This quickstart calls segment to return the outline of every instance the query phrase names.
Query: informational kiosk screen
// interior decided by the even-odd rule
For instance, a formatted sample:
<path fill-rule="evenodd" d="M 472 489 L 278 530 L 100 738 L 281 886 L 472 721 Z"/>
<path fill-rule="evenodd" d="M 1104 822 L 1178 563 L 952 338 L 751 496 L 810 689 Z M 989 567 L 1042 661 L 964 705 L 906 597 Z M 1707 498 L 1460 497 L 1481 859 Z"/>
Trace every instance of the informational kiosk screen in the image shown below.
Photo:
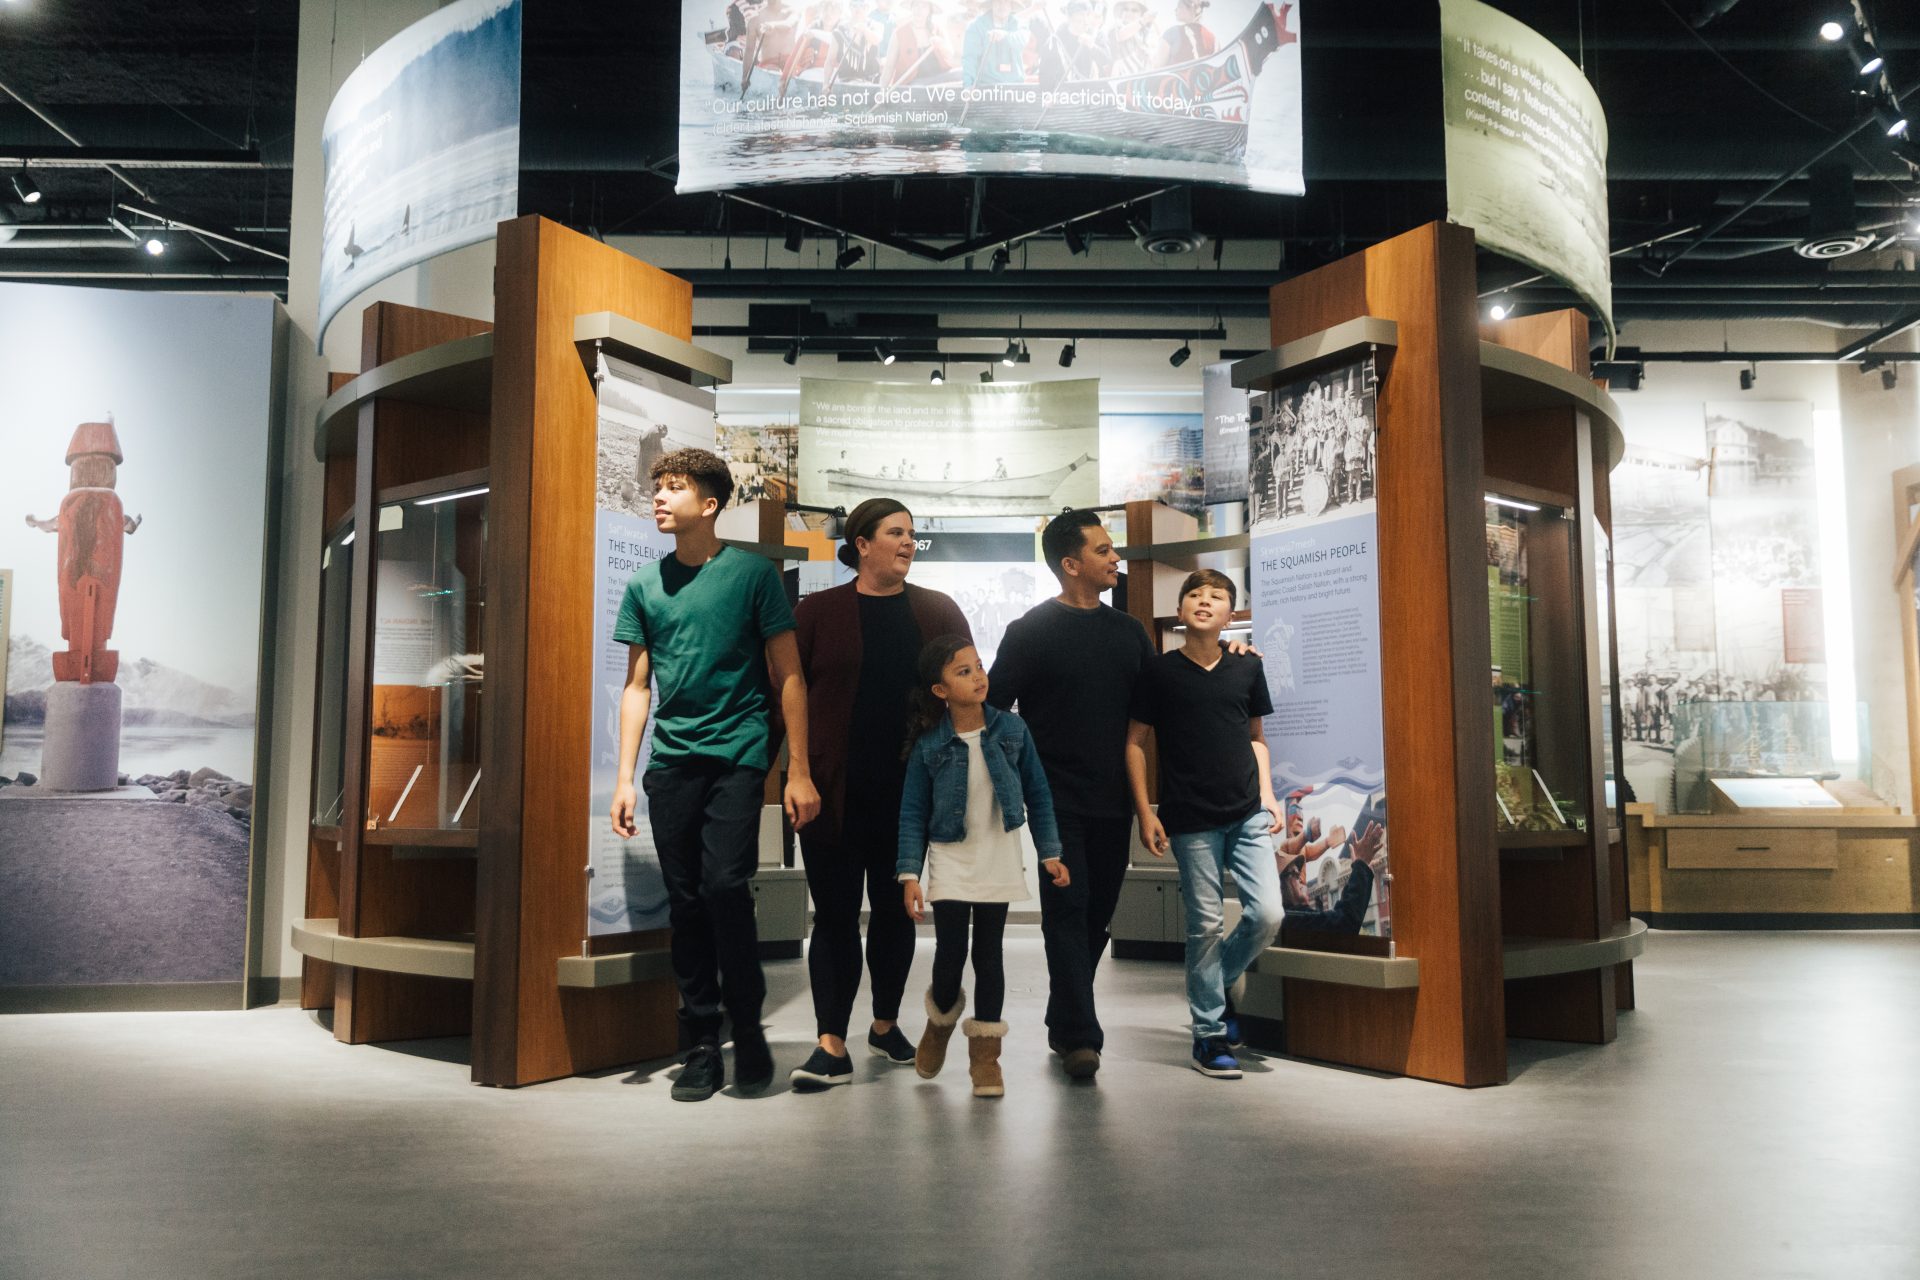
<path fill-rule="evenodd" d="M 1118 3 L 909 0 L 889 4 L 813 3 L 802 0 L 682 0 L 681 120 L 678 191 L 688 193 L 768 183 L 902 175 L 1040 174 L 1222 183 L 1286 194 L 1302 194 L 1299 4 L 1261 0 L 1122 0 Z"/>

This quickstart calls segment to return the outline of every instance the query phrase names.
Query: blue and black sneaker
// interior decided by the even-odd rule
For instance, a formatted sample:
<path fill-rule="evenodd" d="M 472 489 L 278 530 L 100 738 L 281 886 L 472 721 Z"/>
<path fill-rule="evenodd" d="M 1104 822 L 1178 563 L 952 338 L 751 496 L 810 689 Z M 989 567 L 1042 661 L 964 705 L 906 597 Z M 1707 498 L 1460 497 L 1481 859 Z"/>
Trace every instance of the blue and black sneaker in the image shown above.
<path fill-rule="evenodd" d="M 1216 1037 L 1195 1040 L 1191 1063 L 1193 1069 L 1211 1078 L 1226 1079 L 1239 1079 L 1242 1075 L 1237 1058 L 1224 1039 Z"/>
<path fill-rule="evenodd" d="M 1246 992 L 1246 976 L 1244 972 L 1226 988 L 1225 1009 L 1224 1014 L 1225 1038 L 1231 1048 L 1244 1047 L 1245 1041 L 1240 1022 L 1238 1007 Z"/>
<path fill-rule="evenodd" d="M 1229 1003 L 1223 1018 L 1225 1033 L 1224 1038 L 1229 1047 L 1236 1049 L 1244 1047 L 1245 1041 L 1238 1014 Z"/>

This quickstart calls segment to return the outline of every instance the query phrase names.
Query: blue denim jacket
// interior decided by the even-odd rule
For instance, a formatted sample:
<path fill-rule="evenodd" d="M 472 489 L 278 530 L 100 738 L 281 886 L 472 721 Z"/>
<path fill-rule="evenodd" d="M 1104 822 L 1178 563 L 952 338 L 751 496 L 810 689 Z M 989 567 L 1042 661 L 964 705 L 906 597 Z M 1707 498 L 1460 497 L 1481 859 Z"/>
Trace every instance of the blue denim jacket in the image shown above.
<path fill-rule="evenodd" d="M 929 842 L 957 843 L 965 839 L 969 752 L 947 717 L 917 740 L 909 755 L 901 808 L 896 875 L 920 875 Z M 1018 830 L 1031 815 L 1034 842 L 1041 861 L 1059 857 L 1061 850 L 1050 790 L 1030 735 L 1018 715 L 987 706 L 981 749 L 1007 831 Z"/>

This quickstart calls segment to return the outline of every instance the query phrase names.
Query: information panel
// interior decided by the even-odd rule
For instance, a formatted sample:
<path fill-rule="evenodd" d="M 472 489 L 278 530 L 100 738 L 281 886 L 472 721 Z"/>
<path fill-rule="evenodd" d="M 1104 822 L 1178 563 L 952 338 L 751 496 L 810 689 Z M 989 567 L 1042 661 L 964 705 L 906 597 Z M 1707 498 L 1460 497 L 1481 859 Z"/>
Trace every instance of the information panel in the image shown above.
<path fill-rule="evenodd" d="M 1606 171 L 1608 136 L 1603 108 L 1581 69 L 1538 33 L 1479 0 L 1441 0 L 1445 140 L 1449 220 L 1473 228 L 1479 244 L 1556 277 L 1592 305 L 1613 332 Z"/>
<path fill-rule="evenodd" d="M 1317 913 L 1314 926 L 1324 932 L 1391 936 L 1385 784 L 1374 470 L 1377 380 L 1372 356 L 1356 363 L 1262 396 L 1260 420 L 1249 429 L 1251 542 L 1249 551 L 1254 643 L 1262 651 L 1274 713 L 1264 722 L 1275 791 L 1287 810 L 1280 853 L 1301 856 L 1283 887 L 1289 914 Z M 1344 900 L 1357 860 L 1371 864 L 1370 890 L 1363 904 Z"/>
<path fill-rule="evenodd" d="M 846 5 L 795 0 L 682 0 L 681 116 L 678 191 L 688 193 L 758 184 L 898 175 L 1040 174 L 1224 183 L 1283 194 L 1302 194 L 1299 5 L 1281 0 L 1121 0 L 1000 0 Z"/>
<path fill-rule="evenodd" d="M 612 832 L 610 815 L 619 762 L 619 712 L 630 647 L 612 639 L 621 601 L 630 578 L 646 565 L 674 553 L 673 537 L 658 531 L 652 518 L 651 465 L 662 454 L 684 447 L 714 449 L 716 436 L 712 395 L 604 356 L 600 363 L 596 478 L 594 650 L 591 738 L 591 811 L 589 815 L 589 935 L 596 936 L 667 927 L 667 901 L 651 831 L 644 790 L 638 794 L 635 837 L 622 840 Z M 646 769 L 652 740 L 652 722 L 649 718 L 636 775 Z"/>

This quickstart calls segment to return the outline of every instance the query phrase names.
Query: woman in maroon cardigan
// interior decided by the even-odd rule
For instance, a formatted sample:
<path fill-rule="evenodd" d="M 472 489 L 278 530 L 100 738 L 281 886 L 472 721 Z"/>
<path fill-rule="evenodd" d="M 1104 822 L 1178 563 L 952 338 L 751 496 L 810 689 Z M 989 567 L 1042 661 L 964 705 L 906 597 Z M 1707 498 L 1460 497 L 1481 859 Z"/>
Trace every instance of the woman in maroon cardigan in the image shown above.
<path fill-rule="evenodd" d="M 822 804 L 820 815 L 798 833 L 815 915 L 808 962 L 820 1046 L 790 1077 L 798 1088 L 822 1088 L 851 1081 L 851 1063 L 846 1038 L 860 980 L 861 952 L 859 921 L 863 888 L 868 899 L 867 966 L 871 975 L 874 1019 L 867 1040 L 870 1051 L 900 1065 L 913 1062 L 914 1046 L 895 1025 L 914 950 L 915 932 L 894 877 L 900 801 L 905 772 L 902 748 L 908 698 L 920 649 L 930 639 L 949 633 L 972 635 L 966 619 L 950 596 L 906 584 L 917 546 L 910 511 L 892 499 L 869 499 L 848 515 L 839 560 L 856 570 L 856 581 L 808 596 L 796 608 L 797 640 L 808 692 L 809 756 Z"/>

